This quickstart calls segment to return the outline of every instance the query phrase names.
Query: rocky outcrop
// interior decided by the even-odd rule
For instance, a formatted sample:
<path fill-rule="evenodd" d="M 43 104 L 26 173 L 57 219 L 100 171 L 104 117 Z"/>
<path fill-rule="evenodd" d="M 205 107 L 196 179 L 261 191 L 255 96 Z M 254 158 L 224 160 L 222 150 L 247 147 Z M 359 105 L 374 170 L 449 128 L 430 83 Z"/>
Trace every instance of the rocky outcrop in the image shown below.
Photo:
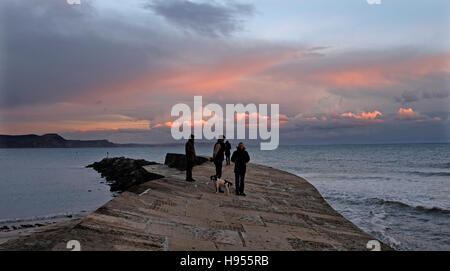
<path fill-rule="evenodd" d="M 111 191 L 117 191 L 119 192 L 124 191 L 133 186 L 152 180 L 163 178 L 163 176 L 146 171 L 143 166 L 159 164 L 154 162 L 150 162 L 142 159 L 137 160 L 123 157 L 118 157 L 114 158 L 106 158 L 99 162 L 96 162 L 86 167 L 92 168 L 101 173 L 101 176 L 105 178 L 111 187 Z"/>
<path fill-rule="evenodd" d="M 0 135 L 0 148 L 87 148 L 96 147 L 94 148 L 103 147 L 152 147 L 158 145 L 152 144 L 136 144 L 132 143 L 126 144 L 119 144 L 113 143 L 107 140 L 68 140 L 57 134 L 45 134 L 41 136 L 32 134 L 28 135 Z"/>
<path fill-rule="evenodd" d="M 120 146 L 106 140 L 68 140 L 64 138 L 57 134 L 46 134 L 41 136 L 37 135 L 19 135 L 15 136 L 11 135 L 0 135 L 0 148 L 69 148 L 92 147 L 115 147 Z"/>
<path fill-rule="evenodd" d="M 171 168 L 175 168 L 179 170 L 186 170 L 186 156 L 183 154 L 172 153 L 168 153 L 166 156 L 164 164 L 170 167 Z M 210 160 L 208 157 L 201 156 L 197 156 L 196 163 L 196 165 L 200 165 Z"/>

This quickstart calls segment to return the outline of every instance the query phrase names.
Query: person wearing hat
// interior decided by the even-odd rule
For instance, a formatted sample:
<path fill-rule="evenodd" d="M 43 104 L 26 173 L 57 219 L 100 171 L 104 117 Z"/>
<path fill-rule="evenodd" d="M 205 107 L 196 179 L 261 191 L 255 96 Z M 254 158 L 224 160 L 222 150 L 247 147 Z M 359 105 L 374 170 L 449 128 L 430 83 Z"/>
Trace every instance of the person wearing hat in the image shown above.
<path fill-rule="evenodd" d="M 223 136 L 219 136 L 219 138 L 215 145 L 214 144 L 213 159 L 215 165 L 216 171 L 216 176 L 217 178 L 221 178 L 222 176 L 222 166 L 224 159 L 225 146 L 224 141 L 225 136 L 221 135 Z"/>
<path fill-rule="evenodd" d="M 196 156 L 194 144 L 194 135 L 191 135 L 190 138 L 185 145 L 186 161 L 186 181 L 190 182 L 194 182 L 195 181 L 192 177 L 192 170 L 194 166 L 196 163 Z"/>

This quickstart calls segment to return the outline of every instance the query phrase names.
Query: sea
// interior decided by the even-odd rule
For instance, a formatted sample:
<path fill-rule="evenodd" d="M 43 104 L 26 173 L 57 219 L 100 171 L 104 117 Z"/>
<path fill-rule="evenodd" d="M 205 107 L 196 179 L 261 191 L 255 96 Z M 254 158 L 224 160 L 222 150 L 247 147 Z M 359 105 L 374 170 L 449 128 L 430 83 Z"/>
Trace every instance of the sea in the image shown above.
<path fill-rule="evenodd" d="M 253 162 L 281 169 L 303 177 L 316 187 L 330 205 L 341 214 L 360 228 L 398 250 L 450 250 L 450 144 L 388 144 L 384 145 L 355 145 L 281 146 L 273 151 L 262 151 L 257 147 L 251 146 L 247 149 Z M 74 215 L 91 212 L 113 198 L 115 194 L 109 191 L 109 187 L 96 171 L 85 166 L 108 156 L 113 157 L 121 156 L 163 163 L 167 152 L 184 153 L 184 145 L 164 147 L 102 148 L 66 148 L 0 149 L 0 224 L 11 222 L 39 220 Z M 195 147 L 198 154 L 211 155 L 213 146 L 202 145 Z"/>

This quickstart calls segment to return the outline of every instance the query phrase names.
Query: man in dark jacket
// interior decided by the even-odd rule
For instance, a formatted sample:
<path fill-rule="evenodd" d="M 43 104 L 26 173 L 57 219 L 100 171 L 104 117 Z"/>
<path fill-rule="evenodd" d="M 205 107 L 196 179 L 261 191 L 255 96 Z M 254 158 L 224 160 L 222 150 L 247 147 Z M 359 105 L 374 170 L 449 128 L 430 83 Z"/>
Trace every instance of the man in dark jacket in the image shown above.
<path fill-rule="evenodd" d="M 234 151 L 232 157 L 231 156 L 231 161 L 235 163 L 235 170 L 234 168 L 235 175 L 235 179 L 236 195 L 247 196 L 244 192 L 244 182 L 246 171 L 246 165 L 250 160 L 249 154 L 248 153 L 245 149 L 244 143 L 240 142 L 238 146 L 236 151 Z"/>
<path fill-rule="evenodd" d="M 220 136 L 218 140 L 214 146 L 213 156 L 213 160 L 215 165 L 216 171 L 216 176 L 217 178 L 221 178 L 222 176 L 222 166 L 224 159 L 225 146 L 224 141 L 225 136 Z"/>
<path fill-rule="evenodd" d="M 228 140 L 225 143 L 225 151 L 226 161 L 226 165 L 230 165 L 231 148 L 231 145 Z"/>
<path fill-rule="evenodd" d="M 194 144 L 194 135 L 191 135 L 190 139 L 187 142 L 185 146 L 186 160 L 186 166 L 187 164 L 186 171 L 186 181 L 190 182 L 194 182 L 195 181 L 192 177 L 192 170 L 194 166 L 196 163 L 196 156 Z"/>

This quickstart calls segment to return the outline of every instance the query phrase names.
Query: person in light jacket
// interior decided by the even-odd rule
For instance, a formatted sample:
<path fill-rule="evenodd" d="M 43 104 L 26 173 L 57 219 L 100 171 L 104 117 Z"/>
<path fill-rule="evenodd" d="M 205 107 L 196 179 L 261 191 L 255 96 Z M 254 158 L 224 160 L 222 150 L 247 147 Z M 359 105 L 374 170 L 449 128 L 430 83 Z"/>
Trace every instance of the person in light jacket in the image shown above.
<path fill-rule="evenodd" d="M 224 141 L 225 136 L 220 136 L 218 140 L 214 146 L 213 155 L 213 159 L 215 166 L 216 172 L 216 176 L 217 178 L 221 178 L 222 176 L 222 166 L 224 159 L 225 146 Z"/>

